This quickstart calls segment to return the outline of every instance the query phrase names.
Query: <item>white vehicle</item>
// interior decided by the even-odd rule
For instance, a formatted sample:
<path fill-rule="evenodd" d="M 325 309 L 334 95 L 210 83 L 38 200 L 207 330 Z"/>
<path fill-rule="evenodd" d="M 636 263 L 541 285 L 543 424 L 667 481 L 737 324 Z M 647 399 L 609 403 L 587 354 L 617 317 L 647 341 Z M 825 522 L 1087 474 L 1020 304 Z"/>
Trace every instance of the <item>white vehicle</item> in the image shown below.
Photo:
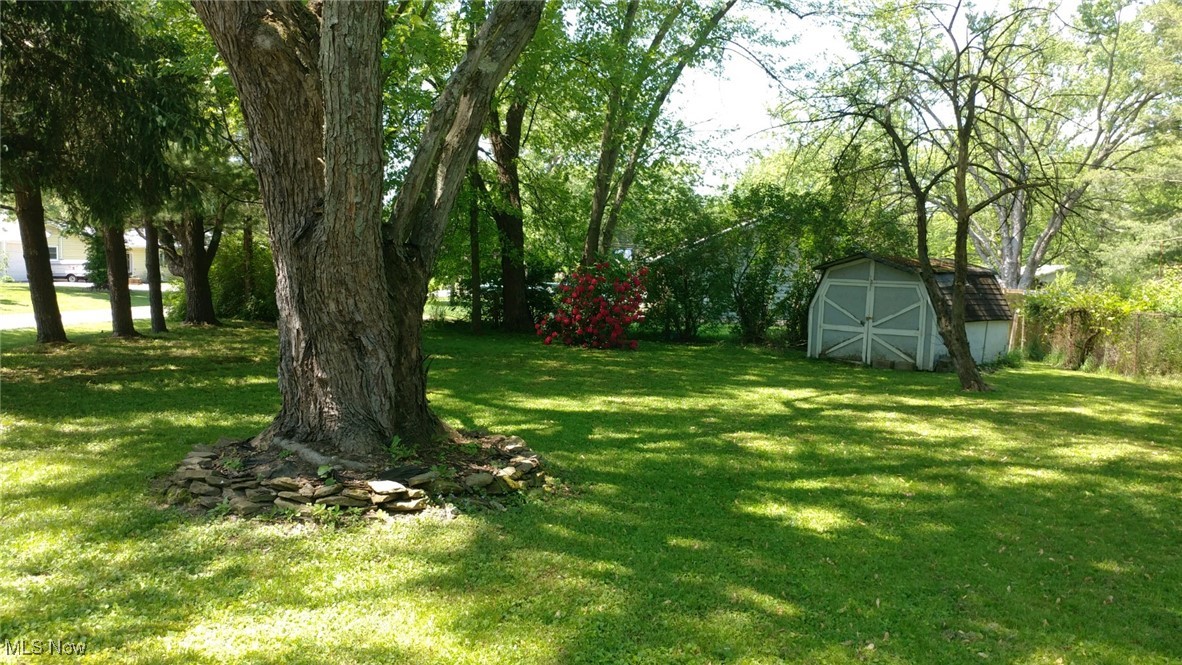
<path fill-rule="evenodd" d="M 79 261 L 67 261 L 51 260 L 52 275 L 55 280 L 60 279 L 70 282 L 85 281 L 88 276 L 86 269 L 85 262 Z"/>

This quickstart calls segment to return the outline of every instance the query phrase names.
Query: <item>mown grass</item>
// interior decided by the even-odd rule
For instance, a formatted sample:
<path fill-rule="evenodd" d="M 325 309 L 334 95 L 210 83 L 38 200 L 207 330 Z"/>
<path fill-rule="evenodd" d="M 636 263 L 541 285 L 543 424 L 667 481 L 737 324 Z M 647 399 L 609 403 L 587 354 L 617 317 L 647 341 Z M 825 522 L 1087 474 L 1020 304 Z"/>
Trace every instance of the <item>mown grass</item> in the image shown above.
<path fill-rule="evenodd" d="M 1032 366 L 993 374 L 994 394 L 960 395 L 951 376 L 866 370 L 754 349 L 645 343 L 636 354 L 544 347 L 531 337 L 475 337 L 440 329 L 428 333 L 433 406 L 454 423 L 521 435 L 548 458 L 575 495 L 442 522 L 427 519 L 333 527 L 186 518 L 156 507 L 147 485 L 194 445 L 260 430 L 277 407 L 273 330 L 233 326 L 126 342 L 78 333 L 71 348 L 37 350 L 27 333 L 4 334 L 3 377 L 4 444 L 0 450 L 0 639 L 86 638 L 94 662 L 455 663 L 879 662 L 884 663 L 1162 663 L 1182 660 L 1182 389 Z"/>
<path fill-rule="evenodd" d="M 59 308 L 61 312 L 94 310 L 101 310 L 109 307 L 109 299 L 106 291 L 96 291 L 87 286 L 79 286 L 58 282 L 55 286 Z M 0 314 L 33 313 L 28 286 L 24 283 L 0 283 Z M 132 306 L 148 306 L 148 293 L 144 291 L 132 290 L 131 294 Z"/>

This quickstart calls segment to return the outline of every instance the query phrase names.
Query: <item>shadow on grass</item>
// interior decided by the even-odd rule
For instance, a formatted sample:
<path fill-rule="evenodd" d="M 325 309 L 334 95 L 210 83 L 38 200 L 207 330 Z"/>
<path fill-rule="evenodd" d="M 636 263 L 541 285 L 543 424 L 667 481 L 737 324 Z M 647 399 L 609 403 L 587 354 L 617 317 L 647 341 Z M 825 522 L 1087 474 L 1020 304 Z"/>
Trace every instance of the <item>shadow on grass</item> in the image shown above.
<path fill-rule="evenodd" d="M 238 656 L 180 643 L 186 658 L 264 662 L 704 662 L 776 660 L 918 662 L 1156 661 L 1182 658 L 1182 574 L 1177 563 L 1182 505 L 1182 409 L 1177 390 L 1035 367 L 994 375 L 995 394 L 959 395 L 952 376 L 871 371 L 748 349 L 646 345 L 631 355 L 544 348 L 531 339 L 434 333 L 428 340 L 434 404 L 449 419 L 525 436 L 575 488 L 576 496 L 441 525 L 425 521 L 324 531 L 258 524 L 200 523 L 153 509 L 144 489 L 149 476 L 168 470 L 191 444 L 258 430 L 276 407 L 272 331 L 242 330 L 180 332 L 179 339 L 132 345 L 112 343 L 42 355 L 5 345 L 5 418 L 17 421 L 2 455 L 35 478 L 6 478 L 4 517 L 45 539 L 8 557 L 8 574 L 28 587 L 1 607 L 0 632 L 6 637 L 71 626 L 96 633 L 113 650 L 145 647 L 149 663 L 167 634 L 204 635 Z M 393 619 L 375 634 L 363 616 L 402 616 L 409 611 L 431 619 L 410 623 L 430 644 L 402 639 Z M 284 632 L 287 614 L 314 626 L 339 626 L 340 652 L 327 654 L 313 627 Z M 267 632 L 271 646 L 246 648 L 240 623 Z M 55 536 L 77 544 L 66 571 Z M 60 474 L 30 468 L 60 465 Z"/>

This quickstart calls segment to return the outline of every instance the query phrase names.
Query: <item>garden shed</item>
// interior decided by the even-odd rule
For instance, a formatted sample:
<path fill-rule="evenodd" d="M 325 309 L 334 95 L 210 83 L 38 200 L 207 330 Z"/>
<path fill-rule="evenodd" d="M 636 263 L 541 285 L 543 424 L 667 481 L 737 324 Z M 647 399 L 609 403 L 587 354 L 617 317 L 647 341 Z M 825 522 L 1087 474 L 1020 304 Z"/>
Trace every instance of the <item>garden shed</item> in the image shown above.
<path fill-rule="evenodd" d="M 816 266 L 819 281 L 809 307 L 808 356 L 847 359 L 877 366 L 931 370 L 949 355 L 937 328 L 933 307 L 921 280 L 918 260 L 860 253 Z M 980 363 L 991 362 L 1008 351 L 1012 313 L 994 271 L 970 265 L 966 287 L 966 331 L 973 357 Z M 946 299 L 950 302 L 954 269 L 952 260 L 932 259 L 932 266 Z"/>

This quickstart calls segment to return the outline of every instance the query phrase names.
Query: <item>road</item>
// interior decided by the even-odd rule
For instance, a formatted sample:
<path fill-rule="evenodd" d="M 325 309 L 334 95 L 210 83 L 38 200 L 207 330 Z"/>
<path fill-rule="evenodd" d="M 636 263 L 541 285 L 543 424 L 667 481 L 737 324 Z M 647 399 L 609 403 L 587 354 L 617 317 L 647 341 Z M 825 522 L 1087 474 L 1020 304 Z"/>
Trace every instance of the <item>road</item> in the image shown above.
<path fill-rule="evenodd" d="M 111 310 L 103 309 L 61 312 L 63 326 L 98 323 L 111 323 Z M 26 313 L 6 314 L 0 315 L 0 330 L 6 330 L 26 328 L 35 328 L 35 320 L 32 312 Z M 134 319 L 150 319 L 150 308 L 146 306 L 132 307 L 132 315 Z"/>

